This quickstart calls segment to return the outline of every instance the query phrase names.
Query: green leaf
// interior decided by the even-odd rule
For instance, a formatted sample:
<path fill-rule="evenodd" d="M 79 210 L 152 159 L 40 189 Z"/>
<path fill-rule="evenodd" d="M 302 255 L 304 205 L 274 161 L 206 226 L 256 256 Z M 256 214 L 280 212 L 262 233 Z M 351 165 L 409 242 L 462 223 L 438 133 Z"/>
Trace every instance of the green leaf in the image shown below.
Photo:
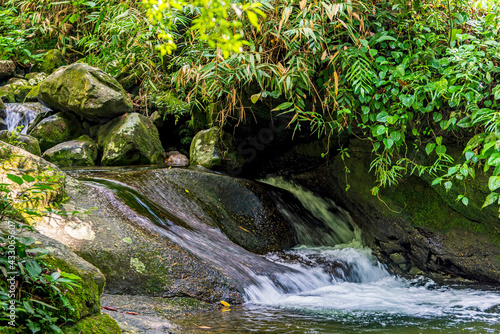
<path fill-rule="evenodd" d="M 28 272 L 33 279 L 37 278 L 41 273 L 42 271 L 42 269 L 38 263 L 33 259 L 28 259 L 25 263 L 25 267 Z"/>
<path fill-rule="evenodd" d="M 465 153 L 465 157 L 467 161 L 471 159 L 475 154 L 475 153 L 471 151 L 468 151 Z"/>
<path fill-rule="evenodd" d="M 469 202 L 468 198 L 467 197 L 463 197 L 462 199 L 462 203 L 466 206 L 468 206 Z"/>
<path fill-rule="evenodd" d="M 492 192 L 487 196 L 485 201 L 482 206 L 482 208 L 483 208 L 492 204 L 498 201 L 499 196 L 500 194 L 495 192 Z"/>
<path fill-rule="evenodd" d="M 24 181 L 21 177 L 11 174 L 7 174 L 7 178 L 12 181 L 18 184 L 18 185 L 22 185 L 24 182 Z"/>
<path fill-rule="evenodd" d="M 393 146 L 394 142 L 392 139 L 388 138 L 384 138 L 383 142 L 386 148 L 389 149 Z"/>
<path fill-rule="evenodd" d="M 437 178 L 433 180 L 431 185 L 433 186 L 437 185 L 441 183 L 443 179 L 440 177 L 438 178 Z"/>
<path fill-rule="evenodd" d="M 496 152 L 495 152 L 489 157 L 488 162 L 488 164 L 491 166 L 496 166 L 500 165 L 500 153 Z"/>
<path fill-rule="evenodd" d="M 363 112 L 363 114 L 368 114 L 370 112 L 370 108 L 366 106 L 361 106 L 361 108 Z"/>
<path fill-rule="evenodd" d="M 443 155 L 445 154 L 447 150 L 446 146 L 442 145 L 438 145 L 436 149 L 436 153 L 439 155 Z"/>
<path fill-rule="evenodd" d="M 451 166 L 453 167 L 449 167 L 448 170 L 447 174 L 448 176 L 452 176 L 452 175 L 456 174 L 459 169 L 459 166 Z"/>
<path fill-rule="evenodd" d="M 379 113 L 376 118 L 377 121 L 380 122 L 385 123 L 387 119 L 388 115 L 388 113 L 384 111 L 380 113 Z"/>
<path fill-rule="evenodd" d="M 258 30 L 259 26 L 258 21 L 258 17 L 254 12 L 250 11 L 246 11 L 246 13 L 248 17 L 250 23 Z"/>
<path fill-rule="evenodd" d="M 263 93 L 257 93 L 259 94 L 255 94 L 251 96 L 251 100 L 253 104 L 254 102 L 254 104 L 258 101 L 262 94 Z"/>
<path fill-rule="evenodd" d="M 488 183 L 488 187 L 492 192 L 499 188 L 500 186 L 500 176 L 491 176 L 489 179 Z"/>
<path fill-rule="evenodd" d="M 452 182 L 450 181 L 448 181 L 444 183 L 444 186 L 447 192 L 451 189 L 452 185 Z"/>
<path fill-rule="evenodd" d="M 272 110 L 275 111 L 288 109 L 294 105 L 293 102 L 285 102 L 281 104 L 274 109 Z"/>
<path fill-rule="evenodd" d="M 21 177 L 27 182 L 32 182 L 36 180 L 35 178 L 27 174 L 26 174 Z"/>
<path fill-rule="evenodd" d="M 428 156 L 429 155 L 433 152 L 433 151 L 436 146 L 436 144 L 434 143 L 428 143 L 426 146 L 425 150 Z"/>
<path fill-rule="evenodd" d="M 392 125 L 393 124 L 395 124 L 399 118 L 398 116 L 388 116 L 387 118 L 387 122 Z"/>

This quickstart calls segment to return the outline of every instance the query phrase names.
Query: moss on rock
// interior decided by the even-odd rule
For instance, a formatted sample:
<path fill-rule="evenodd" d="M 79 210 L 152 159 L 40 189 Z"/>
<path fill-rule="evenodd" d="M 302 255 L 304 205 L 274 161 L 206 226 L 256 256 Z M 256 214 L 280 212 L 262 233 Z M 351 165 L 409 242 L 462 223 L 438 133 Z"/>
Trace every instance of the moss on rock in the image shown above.
<path fill-rule="evenodd" d="M 29 135 L 25 135 L 18 133 L 11 132 L 3 129 L 0 133 L 0 140 L 7 143 L 21 148 L 37 156 L 41 156 L 41 150 L 37 139 Z"/>
<path fill-rule="evenodd" d="M 82 319 L 76 324 L 71 326 L 67 326 L 63 327 L 63 332 L 66 334 L 118 334 L 122 333 L 122 332 L 115 320 L 108 315 L 104 314 L 100 314 Z"/>
<path fill-rule="evenodd" d="M 97 136 L 98 145 L 103 153 L 101 162 L 102 166 L 141 164 L 153 164 L 160 163 L 164 157 L 164 151 L 160 141 L 158 131 L 150 119 L 137 113 L 132 113 L 116 118 L 99 129 Z"/>
<path fill-rule="evenodd" d="M 61 112 L 44 119 L 36 125 L 29 134 L 38 139 L 42 152 L 56 145 L 76 138 L 82 135 L 82 129 L 80 124 L 74 115 L 66 112 Z"/>
<path fill-rule="evenodd" d="M 90 120 L 101 121 L 103 117 L 109 119 L 133 111 L 133 106 L 131 101 L 127 94 L 120 84 L 112 77 L 99 69 L 83 63 L 76 63 L 65 67 L 60 68 L 42 82 L 39 91 L 39 99 L 55 109 L 74 112 L 73 113 Z"/>
<path fill-rule="evenodd" d="M 74 140 L 61 143 L 51 148 L 44 152 L 43 158 L 51 162 L 60 167 L 81 166 L 93 166 L 97 157 L 97 147 L 94 141 L 86 135 L 83 135 Z"/>
<path fill-rule="evenodd" d="M 42 62 L 36 65 L 34 69 L 37 71 L 42 72 L 49 74 L 53 73 L 56 69 L 67 64 L 60 50 L 53 49 L 48 51 L 44 56 Z"/>

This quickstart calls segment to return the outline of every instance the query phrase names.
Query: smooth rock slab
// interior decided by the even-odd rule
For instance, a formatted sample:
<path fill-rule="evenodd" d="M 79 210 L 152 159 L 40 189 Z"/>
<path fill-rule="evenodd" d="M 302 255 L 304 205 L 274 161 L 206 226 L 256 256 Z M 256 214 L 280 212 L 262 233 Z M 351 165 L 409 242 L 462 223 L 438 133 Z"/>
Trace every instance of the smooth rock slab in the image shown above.
<path fill-rule="evenodd" d="M 137 164 L 153 164 L 160 163 L 164 156 L 164 151 L 160 141 L 158 131 L 150 119 L 137 113 L 131 113 L 115 119 L 110 122 L 99 129 L 97 137 L 99 147 L 103 152 L 101 163 L 104 166 L 113 166 Z"/>
<path fill-rule="evenodd" d="M 61 67 L 48 77 L 41 83 L 38 96 L 40 100 L 55 109 L 69 111 L 87 119 L 97 121 L 103 118 L 110 119 L 133 111 L 133 106 L 131 101 L 127 94 L 120 84 L 112 77 L 99 69 L 83 63 L 76 63 L 65 67 Z"/>
<path fill-rule="evenodd" d="M 60 167 L 83 166 L 94 166 L 98 151 L 95 142 L 85 134 L 77 139 L 61 143 L 51 148 L 44 152 L 43 158 L 52 163 Z"/>

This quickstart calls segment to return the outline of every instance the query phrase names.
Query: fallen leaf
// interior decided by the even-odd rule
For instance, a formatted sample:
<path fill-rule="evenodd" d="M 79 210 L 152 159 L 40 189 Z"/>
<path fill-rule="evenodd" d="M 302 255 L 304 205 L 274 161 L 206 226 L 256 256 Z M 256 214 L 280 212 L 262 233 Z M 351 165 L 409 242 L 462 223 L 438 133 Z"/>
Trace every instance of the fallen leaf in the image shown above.
<path fill-rule="evenodd" d="M 138 313 L 134 312 L 132 312 L 128 311 L 130 312 L 126 312 L 126 314 L 133 315 L 138 315 Z"/>
<path fill-rule="evenodd" d="M 231 305 L 225 301 L 222 301 L 221 299 L 220 303 L 225 306 L 228 307 L 232 306 Z"/>
<path fill-rule="evenodd" d="M 117 312 L 118 310 L 112 307 L 105 306 L 101 306 L 101 308 L 107 310 Z"/>

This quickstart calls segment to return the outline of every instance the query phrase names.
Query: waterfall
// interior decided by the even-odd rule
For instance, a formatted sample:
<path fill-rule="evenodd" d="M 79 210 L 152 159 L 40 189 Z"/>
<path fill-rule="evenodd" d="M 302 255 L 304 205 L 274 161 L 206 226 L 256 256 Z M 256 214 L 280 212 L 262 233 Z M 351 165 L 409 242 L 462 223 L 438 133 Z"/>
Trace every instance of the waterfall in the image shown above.
<path fill-rule="evenodd" d="M 7 131 L 17 131 L 18 127 L 21 127 L 20 134 L 27 134 L 28 128 L 31 122 L 35 120 L 36 116 L 40 113 L 45 113 L 52 110 L 38 103 L 5 103 L 5 122 L 7 126 Z"/>

